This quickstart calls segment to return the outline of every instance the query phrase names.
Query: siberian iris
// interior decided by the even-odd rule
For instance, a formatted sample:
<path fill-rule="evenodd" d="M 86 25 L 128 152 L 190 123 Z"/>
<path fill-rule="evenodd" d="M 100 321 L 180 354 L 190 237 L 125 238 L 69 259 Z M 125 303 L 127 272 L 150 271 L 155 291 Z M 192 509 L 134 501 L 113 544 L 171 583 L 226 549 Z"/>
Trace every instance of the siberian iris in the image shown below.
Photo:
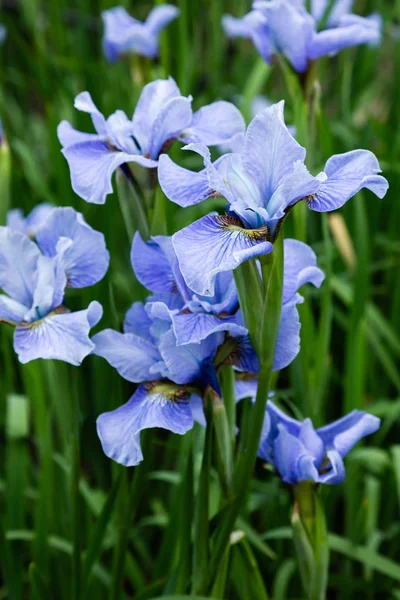
<path fill-rule="evenodd" d="M 170 77 L 166 80 L 157 80 L 146 85 L 143 89 L 131 120 L 119 109 L 106 119 L 97 108 L 88 92 L 82 92 L 75 99 L 75 107 L 79 110 L 90 114 L 96 133 L 85 133 L 75 130 L 69 122 L 63 120 L 58 127 L 58 137 L 63 147 L 62 151 L 69 164 L 73 190 L 87 202 L 103 204 L 108 194 L 112 193 L 111 179 L 115 170 L 126 163 L 136 163 L 147 168 L 157 168 L 159 156 L 169 148 L 173 141 L 177 139 L 185 143 L 200 142 L 211 146 L 227 142 L 244 131 L 245 125 L 241 113 L 233 104 L 223 101 L 217 101 L 194 112 L 191 107 L 192 97 L 183 97 L 174 80 Z"/>
<path fill-rule="evenodd" d="M 89 330 L 101 319 L 102 307 L 98 302 L 92 302 L 87 309 L 72 313 L 64 306 L 64 296 L 67 287 L 80 288 L 92 285 L 103 278 L 108 268 L 109 254 L 106 248 L 103 234 L 92 229 L 84 220 L 82 215 L 69 208 L 53 208 L 40 228 L 36 230 L 37 245 L 26 234 L 8 227 L 0 227 L 0 287 L 6 294 L 0 294 L 0 321 L 15 326 L 14 347 L 21 363 L 26 363 L 37 358 L 58 359 L 77 365 L 92 351 L 94 345 L 89 338 Z"/>
<path fill-rule="evenodd" d="M 305 0 L 258 0 L 253 3 L 253 10 L 242 18 L 238 19 L 228 15 L 224 16 L 222 21 L 225 32 L 230 37 L 241 37 L 251 39 L 262 58 L 270 64 L 275 53 L 283 53 L 296 71 L 303 72 L 307 70 L 309 62 L 323 56 L 335 54 L 344 48 L 366 43 L 371 44 L 379 44 L 381 37 L 381 18 L 375 14 L 365 18 L 351 13 L 353 0 L 337 0 L 333 3 L 329 0 L 311 0 L 311 14 L 307 12 Z"/>
<path fill-rule="evenodd" d="M 314 177 L 309 172 L 304 163 L 306 151 L 293 137 L 284 122 L 283 111 L 284 102 L 280 102 L 259 113 L 251 122 L 247 130 L 241 151 L 224 155 L 212 164 L 208 148 L 201 144 L 191 144 L 186 148 L 201 154 L 206 168 L 199 172 L 192 172 L 177 165 L 167 156 L 161 156 L 158 169 L 160 185 L 169 199 L 184 207 L 198 203 L 213 195 L 222 195 L 228 201 L 226 215 L 209 214 L 173 235 L 173 242 L 183 276 L 188 286 L 197 293 L 204 295 L 213 295 L 216 274 L 233 269 L 246 260 L 271 252 L 281 223 L 294 205 L 301 200 L 306 201 L 311 210 L 322 212 L 338 209 L 362 188 L 367 188 L 381 198 L 385 195 L 389 184 L 380 174 L 379 164 L 373 152 L 365 150 L 356 150 L 331 157 L 327 162 L 323 172 Z"/>

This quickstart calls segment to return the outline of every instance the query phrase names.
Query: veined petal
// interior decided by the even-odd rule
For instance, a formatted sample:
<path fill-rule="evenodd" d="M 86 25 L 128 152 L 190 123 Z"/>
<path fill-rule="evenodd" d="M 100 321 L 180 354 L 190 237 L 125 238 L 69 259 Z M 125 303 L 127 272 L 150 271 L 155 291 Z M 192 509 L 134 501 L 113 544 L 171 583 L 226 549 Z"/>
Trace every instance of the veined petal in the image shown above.
<path fill-rule="evenodd" d="M 127 312 L 125 316 L 123 329 L 125 333 L 130 333 L 145 339 L 147 340 L 151 340 L 150 328 L 152 323 L 142 302 L 134 302 Z"/>
<path fill-rule="evenodd" d="M 132 119 L 133 127 L 137 137 L 140 140 L 143 152 L 149 151 L 150 143 L 149 137 L 153 124 L 162 110 L 169 101 L 174 98 L 181 97 L 180 91 L 172 76 L 165 80 L 156 80 L 144 86 L 135 109 Z"/>
<path fill-rule="evenodd" d="M 164 4 L 155 7 L 151 10 L 145 22 L 147 29 L 155 36 L 159 35 L 162 30 L 172 21 L 176 19 L 179 15 L 180 11 L 177 7 L 169 4 Z"/>
<path fill-rule="evenodd" d="M 72 188 L 78 195 L 88 202 L 99 204 L 104 204 L 107 195 L 113 192 L 111 181 L 112 174 L 120 165 L 130 162 L 136 162 L 142 166 L 149 168 L 156 168 L 157 162 L 139 155 L 132 155 L 127 153 L 111 150 L 105 142 L 98 141 L 96 142 L 84 142 L 73 145 L 63 149 L 62 151 L 70 166 Z"/>
<path fill-rule="evenodd" d="M 160 185 L 167 198 L 182 207 L 192 206 L 206 199 L 212 195 L 213 191 L 210 187 L 206 168 L 199 172 L 191 171 L 180 166 L 173 162 L 166 154 L 162 154 L 159 159 L 158 164 L 158 177 Z"/>
<path fill-rule="evenodd" d="M 154 241 L 144 242 L 137 231 L 133 240 L 130 257 L 132 266 L 135 274 L 139 282 L 150 291 L 155 292 L 177 292 L 177 288 L 173 272 L 170 264 L 165 253 L 158 243 Z"/>
<path fill-rule="evenodd" d="M 381 172 L 378 160 L 372 152 L 365 150 L 356 150 L 333 156 L 327 162 L 325 166 L 326 180 L 322 182 L 320 187 L 315 196 L 309 203 L 310 208 L 318 212 L 332 211 L 341 207 L 353 196 L 363 188 L 367 188 L 380 198 L 384 197 L 388 188 L 388 183 L 386 179 L 378 174 Z"/>
<path fill-rule="evenodd" d="M 168 101 L 161 109 L 151 126 L 149 136 L 149 144 L 148 151 L 151 158 L 157 160 L 164 144 L 169 141 L 178 138 L 181 132 L 185 130 L 190 125 L 192 118 L 191 97 L 187 98 L 183 97 L 176 97 Z"/>
<path fill-rule="evenodd" d="M 122 377 L 129 381 L 139 383 L 143 381 L 150 381 L 158 378 L 159 374 L 151 371 L 151 369 L 160 359 L 160 355 L 155 346 L 148 340 L 131 333 L 120 333 L 110 329 L 106 329 L 93 336 L 92 340 L 95 345 L 93 353 L 106 359 L 109 364 L 115 368 Z"/>
<path fill-rule="evenodd" d="M 110 257 L 106 248 L 104 235 L 100 232 L 93 229 L 87 224 L 82 214 L 77 212 L 72 207 L 54 208 L 44 224 L 38 232 L 37 237 L 38 244 L 45 255 L 53 257 L 59 254 L 60 262 L 66 273 L 69 287 L 81 288 L 93 285 L 103 278 L 108 269 Z M 66 240 L 64 248 L 60 253 L 60 240 Z"/>
<path fill-rule="evenodd" d="M 102 135 L 106 135 L 106 123 L 105 119 L 103 115 L 98 109 L 93 101 L 89 92 L 85 91 L 77 95 L 75 99 L 74 104 L 75 108 L 83 112 L 90 114 L 93 124 L 96 130 L 97 134 Z"/>
<path fill-rule="evenodd" d="M 34 276 L 40 252 L 36 244 L 23 234 L 6 227 L 0 227 L 0 288 L 13 299 L 22 304 L 29 307 L 33 304 Z"/>
<path fill-rule="evenodd" d="M 239 134 L 243 134 L 245 130 L 245 122 L 241 113 L 237 107 L 230 102 L 222 101 L 218 101 L 201 108 L 193 114 L 193 118 L 191 124 L 186 130 L 182 132 L 179 139 L 186 143 L 201 143 L 210 146 L 216 145 L 227 142 Z"/>
<path fill-rule="evenodd" d="M 379 428 L 381 423 L 380 419 L 374 416 L 359 410 L 354 410 L 347 415 L 331 424 L 316 430 L 319 435 L 328 449 L 335 449 L 343 459 L 356 443 L 366 436 L 376 432 Z"/>
<path fill-rule="evenodd" d="M 297 161 L 304 162 L 306 152 L 291 135 L 284 122 L 283 112 L 284 104 L 283 101 L 266 109 L 254 118 L 247 129 L 244 154 L 244 164 L 250 179 L 256 183 L 260 191 L 260 196 L 265 199 L 265 208 L 270 212 L 267 204 L 277 189 L 283 182 L 285 178 L 293 174 L 294 165 Z"/>
<path fill-rule="evenodd" d="M 72 313 L 68 312 L 52 313 L 42 320 L 29 324 L 21 324 L 16 327 L 14 337 L 14 349 L 18 355 L 20 362 L 24 364 L 37 358 L 61 360 L 77 366 L 93 350 L 94 346 L 89 337 L 89 332 L 92 327 L 97 324 L 102 315 L 102 306 L 94 300 L 87 309 Z"/>
<path fill-rule="evenodd" d="M 255 232 L 244 229 L 228 218 L 213 213 L 202 218 L 173 235 L 173 243 L 182 273 L 189 288 L 201 295 L 214 295 L 215 289 L 215 278 L 218 273 L 234 269 L 245 260 L 271 252 L 273 248 L 272 244 L 261 237 Z"/>
<path fill-rule="evenodd" d="M 283 295 L 283 304 L 291 300 L 302 286 L 306 283 L 310 283 L 319 288 L 325 277 L 323 272 L 317 266 L 317 259 L 315 254 L 311 247 L 304 243 L 294 239 L 285 239 L 284 244 L 284 272 Z"/>
<path fill-rule="evenodd" d="M 140 386 L 128 402 L 114 411 L 104 413 L 97 418 L 97 430 L 105 454 L 117 462 L 126 466 L 136 466 L 143 458 L 140 443 L 140 432 L 145 429 L 156 427 L 166 429 L 179 434 L 184 434 L 193 427 L 193 418 L 187 397 L 173 398 L 163 395 L 162 391 L 148 391 L 144 386 Z"/>
<path fill-rule="evenodd" d="M 193 343 L 198 344 L 210 335 L 219 332 L 230 332 L 233 336 L 247 335 L 247 329 L 238 323 L 235 316 L 220 317 L 212 314 L 198 313 L 179 313 L 172 316 L 173 326 L 178 346 Z"/>
<path fill-rule="evenodd" d="M 63 147 L 67 147 L 74 144 L 83 142 L 92 141 L 104 140 L 105 135 L 101 135 L 97 134 L 81 132 L 76 130 L 68 121 L 64 120 L 60 122 L 57 128 L 57 135 L 60 142 Z"/>
<path fill-rule="evenodd" d="M 0 294 L 0 322 L 5 322 L 10 324 L 15 325 L 23 320 L 25 315 L 27 311 L 27 307 L 17 301 L 12 299 L 5 295 Z"/>

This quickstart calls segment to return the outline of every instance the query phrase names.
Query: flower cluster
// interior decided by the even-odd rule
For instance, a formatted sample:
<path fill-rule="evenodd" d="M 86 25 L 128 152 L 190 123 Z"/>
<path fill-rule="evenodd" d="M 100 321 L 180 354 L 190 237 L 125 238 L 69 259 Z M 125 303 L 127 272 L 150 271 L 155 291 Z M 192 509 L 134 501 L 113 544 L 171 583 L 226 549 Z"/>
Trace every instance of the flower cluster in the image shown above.
<path fill-rule="evenodd" d="M 307 12 L 305 0 L 256 0 L 253 4 L 253 10 L 242 18 L 236 18 L 226 15 L 223 19 L 223 27 L 229 37 L 239 37 L 251 39 L 260 55 L 267 63 L 271 63 L 273 56 L 277 53 L 283 54 L 297 72 L 303 73 L 307 70 L 309 62 L 328 55 L 333 55 L 345 48 L 367 43 L 372 45 L 379 44 L 381 37 L 381 18 L 375 14 L 365 17 L 361 17 L 351 12 L 353 0 L 338 0 L 334 2 L 327 0 L 311 0 L 311 14 Z"/>
<path fill-rule="evenodd" d="M 94 300 L 85 310 L 70 312 L 64 305 L 66 288 L 81 288 L 93 285 L 103 278 L 108 268 L 109 254 L 106 248 L 103 234 L 92 229 L 85 221 L 82 215 L 71 208 L 52 208 L 47 205 L 40 205 L 24 220 L 22 213 L 13 211 L 8 217 L 8 227 L 0 227 L 0 288 L 6 293 L 0 295 L 0 321 L 15 326 L 14 348 L 22 364 L 38 358 L 59 359 L 77 366 L 93 350 L 94 345 L 89 336 L 90 329 L 99 322 L 102 315 L 102 306 Z M 36 244 L 28 235 L 35 235 Z"/>
<path fill-rule="evenodd" d="M 218 391 L 217 369 L 225 363 L 232 364 L 237 371 L 251 373 L 253 378 L 260 367 L 242 318 L 232 272 L 220 273 L 216 278 L 214 296 L 197 296 L 184 281 L 170 237 L 157 236 L 145 244 L 137 233 L 132 243 L 131 260 L 136 277 L 152 293 L 144 304 L 135 302 L 126 314 L 123 333 L 105 329 L 92 338 L 96 346 L 93 353 L 103 357 L 128 381 L 142 383 L 128 403 L 114 411 L 101 415 L 98 420 L 98 431 L 105 453 L 116 461 L 128 466 L 137 464 L 143 459 L 140 447 L 140 430 L 158 427 L 182 434 L 192 427 L 194 419 L 205 425 L 202 409 L 202 398 L 208 386 Z M 307 282 L 320 286 L 324 278 L 322 271 L 316 266 L 316 257 L 310 247 L 300 241 L 288 239 L 285 244 L 284 284 L 282 312 L 274 366 L 275 370 L 284 368 L 296 357 L 300 348 L 300 323 L 296 305 L 304 299 L 298 294 L 298 289 Z M 243 381 L 238 380 L 239 390 L 243 388 Z M 247 385 L 245 394 L 250 393 Z"/>

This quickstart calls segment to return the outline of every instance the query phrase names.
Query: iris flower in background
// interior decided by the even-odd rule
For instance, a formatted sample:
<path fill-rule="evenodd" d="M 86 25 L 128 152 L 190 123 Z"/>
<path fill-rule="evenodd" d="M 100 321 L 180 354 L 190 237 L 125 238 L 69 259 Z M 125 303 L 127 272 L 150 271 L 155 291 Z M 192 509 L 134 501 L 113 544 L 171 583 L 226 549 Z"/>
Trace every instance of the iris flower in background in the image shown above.
<path fill-rule="evenodd" d="M 315 430 L 310 419 L 305 419 L 302 423 L 289 417 L 279 409 L 272 402 L 268 401 L 262 436 L 258 455 L 264 460 L 272 464 L 286 483 L 297 484 L 302 481 L 312 481 L 331 485 L 343 483 L 345 476 L 344 458 L 356 443 L 364 437 L 377 431 L 380 426 L 380 419 L 374 416 L 358 410 L 354 410 L 344 417 L 328 425 Z"/>
<path fill-rule="evenodd" d="M 32 238 L 35 238 L 38 231 L 43 225 L 54 208 L 53 204 L 47 203 L 42 203 L 35 206 L 29 214 L 25 218 L 22 209 L 13 209 L 8 212 L 6 224 L 9 228 L 20 232 Z"/>
<path fill-rule="evenodd" d="M 126 163 L 135 162 L 146 168 L 157 168 L 159 155 L 167 151 L 173 141 L 177 139 L 183 143 L 197 142 L 212 146 L 226 142 L 239 133 L 243 133 L 245 126 L 241 113 L 233 104 L 223 101 L 217 101 L 194 112 L 191 107 L 192 98 L 182 96 L 173 78 L 165 80 L 158 80 L 146 85 L 143 89 L 131 120 L 120 109 L 106 119 L 99 111 L 93 102 L 88 92 L 83 92 L 76 97 L 74 105 L 77 109 L 90 114 L 96 133 L 83 133 L 75 130 L 69 122 L 63 120 L 58 127 L 58 136 L 70 168 L 72 186 L 75 192 L 88 202 L 103 204 L 108 194 L 112 192 L 111 178 L 114 171 L 120 166 Z"/>
<path fill-rule="evenodd" d="M 103 234 L 92 229 L 84 220 L 82 215 L 71 208 L 54 208 L 44 223 L 36 232 L 37 245 L 25 234 L 8 227 L 0 227 L 0 287 L 6 294 L 0 294 L 0 321 L 15 326 L 14 348 L 22 364 L 38 358 L 63 360 L 77 366 L 92 351 L 94 345 L 89 338 L 90 328 L 97 324 L 102 315 L 102 307 L 97 301 L 92 302 L 87 309 L 72 313 L 63 305 L 66 287 L 80 288 L 92 285 L 102 279 L 108 269 L 109 254 L 106 248 Z"/>
<path fill-rule="evenodd" d="M 159 37 L 163 29 L 172 21 L 178 17 L 180 11 L 177 7 L 168 4 L 164 4 L 156 7 L 151 10 L 145 22 L 142 22 L 129 15 L 125 8 L 120 6 L 107 10 L 102 13 L 102 17 L 104 25 L 103 46 L 103 50 L 106 57 L 110 62 L 115 62 L 123 55 L 131 53 L 135 53 L 150 58 L 156 58 L 159 53 Z"/>
<path fill-rule="evenodd" d="M 127 380 L 138 383 L 144 382 L 127 404 L 114 411 L 101 415 L 98 420 L 98 431 L 105 454 L 128 467 L 139 463 L 142 458 L 138 436 L 143 428 L 160 427 L 176 433 L 184 433 L 193 426 L 193 419 L 205 424 L 201 398 L 208 384 L 218 391 L 216 369 L 225 362 L 240 370 L 253 373 L 258 370 L 258 360 L 253 350 L 241 317 L 232 273 L 220 273 L 217 278 L 214 297 L 199 297 L 188 288 L 182 277 L 170 237 L 158 236 L 145 244 L 137 233 L 132 244 L 131 259 L 137 279 L 152 292 L 145 305 L 135 302 L 127 314 L 124 325 L 124 334 L 108 329 L 92 337 L 96 346 L 93 353 L 103 357 Z M 281 322 L 275 358 L 275 369 L 283 368 L 295 358 L 300 348 L 300 324 L 296 306 L 303 298 L 296 292 L 307 281 L 319 286 L 325 276 L 317 266 L 315 254 L 306 244 L 292 240 L 285 240 L 284 292 Z M 224 359 L 218 364 L 219 356 Z"/>
<path fill-rule="evenodd" d="M 329 55 L 335 54 L 344 48 L 364 44 L 378 44 L 381 39 L 381 18 L 375 14 L 364 18 L 351 13 L 353 0 L 337 0 L 330 9 L 332 3 L 328 0 L 311 0 L 311 14 L 307 13 L 304 0 L 258 0 L 253 3 L 253 10 L 242 18 L 237 18 L 227 15 L 223 17 L 223 27 L 228 37 L 241 37 L 251 39 L 262 58 L 270 64 L 276 53 L 283 53 L 297 72 L 305 72 L 310 61 Z"/>
<path fill-rule="evenodd" d="M 331 157 L 327 162 L 323 172 L 314 177 L 309 172 L 304 163 L 306 151 L 293 137 L 284 123 L 283 110 L 284 103 L 280 102 L 266 109 L 254 118 L 247 129 L 242 151 L 224 155 L 212 164 L 208 148 L 202 144 L 191 144 L 184 148 L 195 151 L 203 157 L 205 169 L 199 172 L 193 172 L 176 165 L 168 156 L 160 156 L 158 172 L 160 185 L 168 198 L 183 207 L 196 204 L 211 196 L 220 195 L 227 199 L 227 214 L 222 216 L 212 212 L 173 235 L 173 243 L 183 276 L 188 286 L 198 294 L 213 295 L 216 274 L 233 269 L 246 260 L 271 252 L 281 224 L 293 206 L 301 200 L 306 201 L 311 210 L 322 212 L 338 209 L 363 188 L 369 189 L 381 199 L 389 188 L 386 179 L 378 174 L 380 170 L 378 161 L 372 152 L 365 150 L 356 150 Z"/>

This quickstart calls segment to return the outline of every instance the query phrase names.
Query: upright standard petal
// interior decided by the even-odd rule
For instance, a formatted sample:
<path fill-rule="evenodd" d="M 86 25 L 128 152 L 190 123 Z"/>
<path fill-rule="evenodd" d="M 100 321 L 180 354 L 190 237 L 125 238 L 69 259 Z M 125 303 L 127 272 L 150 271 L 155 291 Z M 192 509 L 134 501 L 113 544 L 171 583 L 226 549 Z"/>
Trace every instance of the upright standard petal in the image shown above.
<path fill-rule="evenodd" d="M 157 160 L 165 144 L 174 140 L 180 136 L 181 132 L 185 130 L 190 124 L 192 119 L 191 97 L 187 98 L 183 97 L 176 97 L 168 101 L 161 109 L 159 113 L 153 122 L 150 128 L 148 143 L 148 152 L 151 159 Z"/>
<path fill-rule="evenodd" d="M 144 26 L 141 22 L 131 16 L 123 7 L 119 6 L 102 12 L 102 18 L 104 25 L 104 34 L 102 42 L 104 54 L 110 62 L 115 62 L 118 58 L 127 40 L 134 31 L 139 30 Z"/>
<path fill-rule="evenodd" d="M 353 196 L 363 188 L 367 188 L 380 198 L 384 197 L 388 189 L 388 182 L 383 176 L 379 175 L 381 171 L 378 160 L 372 152 L 365 150 L 355 150 L 349 152 L 331 157 L 327 162 L 325 166 L 325 173 L 327 177 L 322 183 L 314 198 L 309 201 L 309 207 L 313 210 L 320 212 L 332 211 L 341 207 Z"/>
<path fill-rule="evenodd" d="M 186 143 L 201 143 L 210 146 L 221 144 L 227 142 L 236 136 L 244 133 L 245 129 L 245 121 L 239 109 L 230 102 L 222 101 L 218 101 L 201 108 L 193 114 L 193 118 L 189 127 L 180 134 L 180 140 Z"/>
<path fill-rule="evenodd" d="M 18 355 L 20 362 L 24 364 L 38 358 L 62 360 L 73 365 L 79 365 L 86 356 L 93 350 L 94 346 L 89 337 L 90 328 L 97 324 L 102 315 L 102 306 L 94 300 L 87 309 L 76 312 L 57 312 L 51 313 L 43 319 L 29 324 L 22 323 L 16 327 L 14 335 L 14 349 Z"/>
<path fill-rule="evenodd" d="M 123 329 L 125 333 L 130 333 L 143 338 L 147 340 L 151 339 L 150 329 L 152 322 L 148 315 L 142 302 L 134 302 L 127 312 L 125 316 Z"/>
<path fill-rule="evenodd" d="M 93 285 L 102 279 L 107 271 L 109 264 L 110 256 L 105 244 L 105 239 L 103 234 L 91 228 L 86 222 L 82 214 L 77 212 L 71 207 L 54 208 L 44 224 L 38 232 L 37 237 L 38 244 L 45 255 L 52 257 L 58 254 L 60 258 L 60 262 L 66 273 L 69 287 L 81 288 Z"/>
<path fill-rule="evenodd" d="M 98 135 L 106 135 L 106 121 L 102 113 L 98 109 L 93 101 L 89 92 L 85 91 L 77 95 L 74 102 L 74 107 L 79 110 L 86 113 L 90 114 L 94 127 Z"/>
<path fill-rule="evenodd" d="M 286 177 L 293 173 L 294 165 L 297 161 L 304 161 L 306 152 L 292 136 L 285 125 L 283 116 L 284 102 L 273 105 L 257 115 L 252 121 L 247 129 L 244 154 L 244 162 L 246 170 L 259 187 L 262 197 L 268 201 Z M 268 203 L 265 207 L 268 212 Z"/>
<path fill-rule="evenodd" d="M 6 224 L 10 228 L 21 232 L 30 237 L 36 237 L 37 232 L 42 226 L 53 209 L 54 205 L 47 203 L 40 203 L 34 207 L 25 219 L 23 213 L 20 209 L 14 209 L 8 212 Z"/>
<path fill-rule="evenodd" d="M 215 278 L 218 273 L 234 269 L 245 260 L 271 252 L 273 248 L 272 244 L 268 242 L 256 231 L 246 230 L 240 226 L 240 221 L 213 213 L 202 218 L 173 235 L 173 243 L 184 279 L 189 287 L 198 294 L 212 296 L 215 291 Z"/>
<path fill-rule="evenodd" d="M 150 381 L 158 378 L 160 373 L 155 373 L 151 370 L 160 360 L 160 355 L 156 347 L 150 341 L 131 333 L 120 333 L 110 329 L 106 329 L 93 336 L 92 341 L 95 346 L 92 353 L 102 357 L 107 360 L 110 365 L 114 367 L 123 378 L 129 381 L 139 383 L 143 381 Z"/>
<path fill-rule="evenodd" d="M 194 172 L 179 166 L 170 159 L 166 154 L 162 154 L 159 159 L 158 164 L 158 180 L 163 191 L 167 198 L 182 207 L 188 207 L 200 203 L 212 195 L 213 191 L 210 187 L 206 169 L 199 172 Z"/>
<path fill-rule="evenodd" d="M 111 150 L 106 143 L 99 141 L 78 143 L 63 149 L 62 151 L 68 162 L 70 168 L 72 188 L 78 195 L 88 202 L 98 204 L 104 204 L 107 195 L 113 192 L 111 181 L 113 173 L 120 165 L 130 162 L 136 162 L 142 166 L 149 168 L 154 168 L 158 165 L 156 162 L 140 155 L 133 155 L 118 151 Z"/>
<path fill-rule="evenodd" d="M 180 10 L 175 6 L 168 4 L 162 4 L 159 6 L 157 6 L 151 10 L 145 22 L 146 27 L 153 35 L 158 36 L 161 32 L 169 23 L 177 18 L 180 14 Z"/>
<path fill-rule="evenodd" d="M 13 299 L 22 304 L 28 307 L 32 306 L 34 285 L 34 276 L 40 252 L 36 244 L 23 234 L 6 227 L 0 227 L 0 288 Z"/>
<path fill-rule="evenodd" d="M 100 415 L 97 420 L 97 430 L 105 454 L 117 462 L 126 466 L 136 466 L 143 458 L 140 446 L 140 432 L 145 429 L 154 428 L 163 428 L 178 434 L 184 434 L 193 427 L 193 417 L 187 396 L 179 393 L 173 395 L 161 385 L 147 390 L 145 386 L 140 386 L 128 402 L 124 405 L 113 411 Z"/>
<path fill-rule="evenodd" d="M 280 370 L 288 366 L 296 357 L 300 350 L 300 331 L 301 325 L 296 304 L 302 301 L 300 295 L 295 295 L 291 300 L 282 306 L 282 310 L 274 359 L 274 371 Z"/>

